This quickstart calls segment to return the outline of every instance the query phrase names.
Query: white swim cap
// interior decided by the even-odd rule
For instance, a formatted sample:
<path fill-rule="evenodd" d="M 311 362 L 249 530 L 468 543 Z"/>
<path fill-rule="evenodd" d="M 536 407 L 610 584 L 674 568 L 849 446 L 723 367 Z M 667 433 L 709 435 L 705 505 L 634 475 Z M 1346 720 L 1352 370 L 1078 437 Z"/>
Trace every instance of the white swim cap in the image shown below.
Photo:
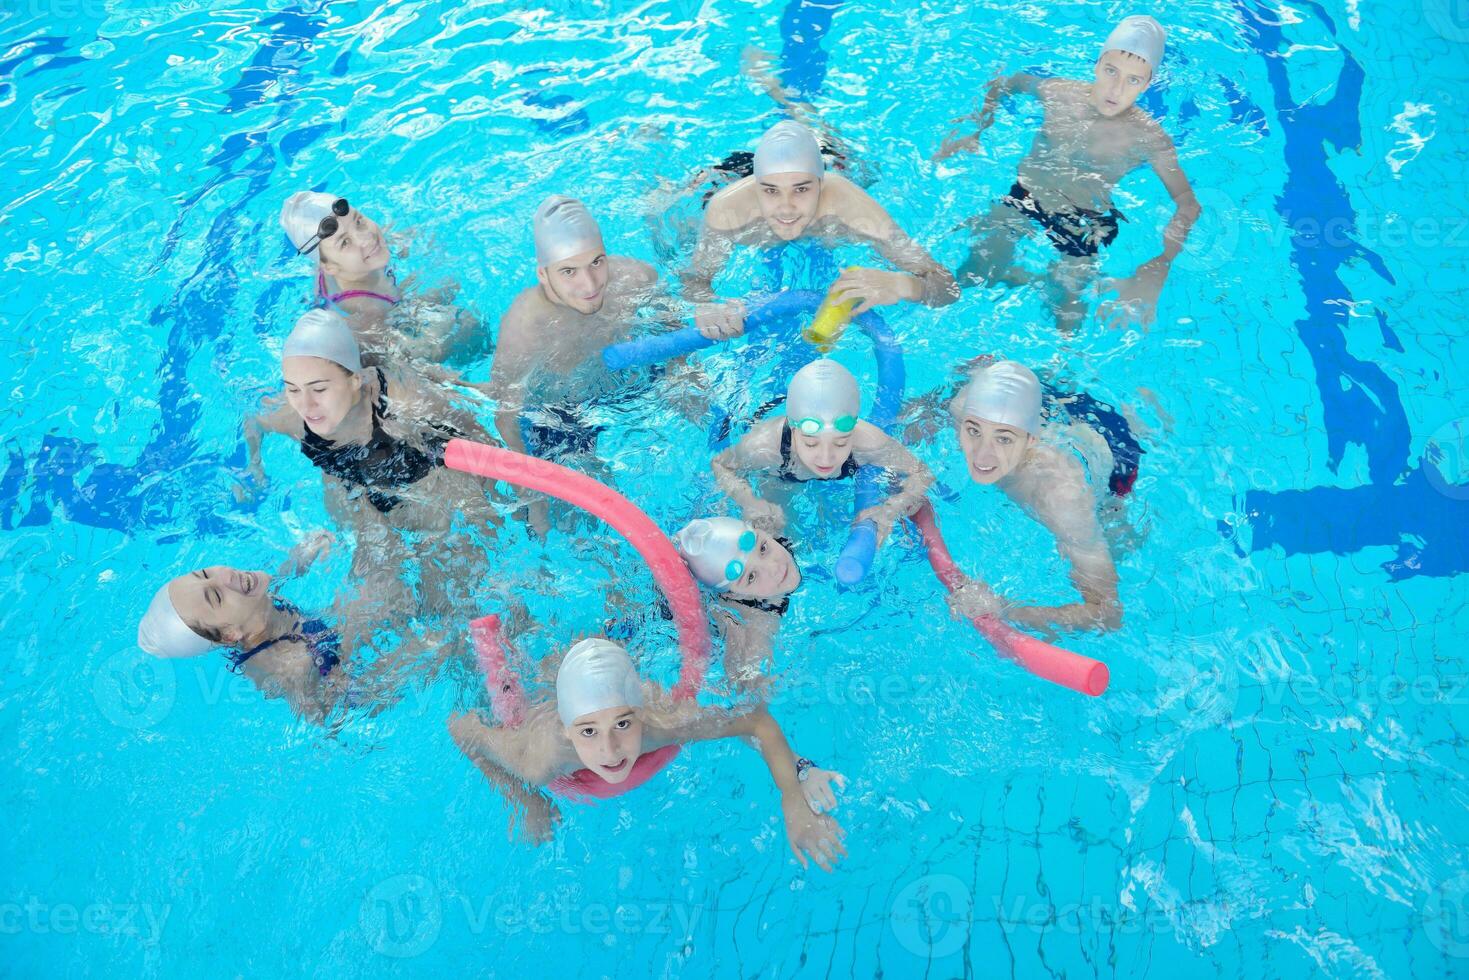
<path fill-rule="evenodd" d="M 317 357 L 331 361 L 354 373 L 362 371 L 359 347 L 346 318 L 332 311 L 318 308 L 309 311 L 301 316 L 285 342 L 282 357 Z"/>
<path fill-rule="evenodd" d="M 198 634 L 187 625 L 177 611 L 169 593 L 169 584 L 165 583 L 155 594 L 145 615 L 139 623 L 137 635 L 138 644 L 146 653 L 162 658 L 180 658 L 200 655 L 215 647 L 216 643 Z"/>
<path fill-rule="evenodd" d="M 1103 53 L 1110 51 L 1120 51 L 1140 57 L 1147 61 L 1151 69 L 1155 71 L 1163 59 L 1166 32 L 1158 21 L 1148 15 L 1130 15 L 1121 21 L 1104 42 Z"/>
<path fill-rule="evenodd" d="M 573 646 L 559 666 L 556 683 L 557 711 L 563 724 L 569 726 L 579 718 L 598 711 L 622 706 L 640 707 L 644 704 L 640 679 L 630 658 L 622 647 L 606 639 L 595 638 L 584 640 Z"/>
<path fill-rule="evenodd" d="M 725 589 L 743 573 L 745 564 L 756 538 L 755 530 L 744 522 L 727 516 L 693 520 L 675 535 L 674 540 L 677 549 L 696 578 L 705 585 L 717 589 Z M 737 564 L 738 574 L 729 575 Z"/>
<path fill-rule="evenodd" d="M 843 417 L 857 417 L 861 408 L 857 380 L 847 369 L 833 359 L 823 358 L 806 365 L 794 375 L 788 387 L 785 407 L 788 420 L 792 423 L 808 418 L 819 419 L 828 425 Z"/>
<path fill-rule="evenodd" d="M 1041 392 L 1037 377 L 1030 369 L 1014 361 L 1003 360 L 976 371 L 962 393 L 962 415 L 998 424 L 1016 427 L 1033 436 L 1039 435 L 1040 426 Z"/>
<path fill-rule="evenodd" d="M 769 128 L 759 142 L 754 153 L 753 172 L 757 179 L 773 174 L 784 173 L 798 173 L 813 174 L 819 179 L 824 177 L 825 169 L 818 140 L 809 128 L 790 120 L 784 120 Z"/>
<path fill-rule="evenodd" d="M 533 229 L 537 266 L 544 267 L 585 252 L 605 250 L 599 226 L 591 214 L 580 201 L 566 196 L 552 195 L 541 202 L 534 215 Z"/>
<path fill-rule="evenodd" d="M 332 205 L 339 199 L 336 195 L 320 192 L 299 192 L 290 196 L 283 205 L 280 216 L 280 223 L 293 248 L 298 251 L 317 235 L 320 220 L 332 214 Z"/>

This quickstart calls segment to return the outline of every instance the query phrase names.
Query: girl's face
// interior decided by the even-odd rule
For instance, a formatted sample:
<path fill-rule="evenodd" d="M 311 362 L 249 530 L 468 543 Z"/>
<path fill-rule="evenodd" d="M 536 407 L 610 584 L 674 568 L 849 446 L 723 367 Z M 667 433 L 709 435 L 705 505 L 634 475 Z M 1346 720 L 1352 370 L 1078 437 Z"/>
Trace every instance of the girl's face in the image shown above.
<path fill-rule="evenodd" d="M 361 396 L 362 377 L 331 361 L 319 357 L 298 356 L 283 358 L 282 365 L 284 388 L 288 403 L 312 432 L 323 437 L 330 437 Z"/>
<path fill-rule="evenodd" d="M 817 175 L 793 172 L 789 173 L 768 174 L 756 180 L 756 194 L 760 211 L 768 226 L 781 240 L 788 241 L 801 237 L 815 216 L 819 208 L 821 181 Z"/>
<path fill-rule="evenodd" d="M 735 597 L 767 600 L 782 597 L 794 591 L 801 584 L 801 573 L 790 552 L 771 536 L 762 531 L 756 531 L 757 542 L 745 559 L 745 568 L 741 575 L 726 587 L 725 592 Z"/>
<path fill-rule="evenodd" d="M 641 752 L 643 726 L 635 708 L 628 706 L 621 706 L 590 713 L 577 719 L 564 729 L 583 766 L 607 782 L 615 784 L 626 780 Z"/>
<path fill-rule="evenodd" d="M 174 579 L 169 584 L 169 596 L 180 616 L 189 627 L 202 635 L 207 631 L 217 634 L 224 643 L 235 644 L 265 626 L 272 607 L 269 589 L 271 578 L 267 573 L 259 571 L 244 571 L 225 566 L 211 566 Z"/>
<path fill-rule="evenodd" d="M 971 479 L 980 484 L 992 485 L 1010 474 L 1020 463 L 1035 439 L 1027 433 L 1010 425 L 1000 425 L 970 416 L 960 418 L 958 425 L 959 442 L 966 461 Z"/>
<path fill-rule="evenodd" d="M 843 433 L 829 427 L 814 435 L 808 435 L 797 429 L 792 429 L 792 447 L 797 459 L 819 478 L 826 479 L 837 476 L 852 453 L 854 432 Z"/>
<path fill-rule="evenodd" d="M 380 227 L 353 207 L 345 217 L 339 219 L 338 230 L 332 235 L 322 240 L 318 250 L 321 269 L 334 278 L 350 281 L 358 281 L 370 278 L 388 265 L 389 251 Z"/>

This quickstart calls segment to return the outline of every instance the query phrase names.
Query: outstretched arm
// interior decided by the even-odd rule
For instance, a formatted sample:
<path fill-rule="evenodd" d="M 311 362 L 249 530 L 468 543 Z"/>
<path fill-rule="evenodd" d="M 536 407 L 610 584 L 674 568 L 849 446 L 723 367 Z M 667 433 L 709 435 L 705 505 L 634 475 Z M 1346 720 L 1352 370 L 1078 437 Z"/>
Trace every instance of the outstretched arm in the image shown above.
<path fill-rule="evenodd" d="M 1201 214 L 1201 207 L 1179 163 L 1176 148 L 1170 138 L 1159 129 L 1155 135 L 1149 161 L 1154 171 L 1165 185 L 1175 205 L 1175 212 L 1164 232 L 1164 246 L 1161 254 L 1139 266 L 1130 278 L 1105 280 L 1099 287 L 1102 292 L 1115 291 L 1118 299 L 1105 302 L 1098 309 L 1098 319 L 1113 328 L 1123 326 L 1131 318 L 1146 327 L 1156 319 L 1156 306 L 1172 264 L 1181 251 L 1192 228 Z"/>
<path fill-rule="evenodd" d="M 779 725 L 763 706 L 732 720 L 722 734 L 753 737 L 781 795 L 781 805 L 791 850 L 804 868 L 813 860 L 828 873 L 847 852 L 842 842 L 844 832 L 838 823 L 828 815 L 815 813 L 804 792 L 797 774 L 796 759 Z"/>
<path fill-rule="evenodd" d="M 862 190 L 852 185 L 847 192 L 859 196 L 844 221 L 854 239 L 868 244 L 900 272 L 855 267 L 845 270 L 832 287 L 832 295 L 840 301 L 858 301 L 852 314 L 859 315 L 876 306 L 908 301 L 936 307 L 948 305 L 958 299 L 959 290 L 952 273 L 937 263 L 929 252 L 906 234 L 880 205 Z"/>
<path fill-rule="evenodd" d="M 1002 100 L 1014 94 L 1040 95 L 1040 85 L 1046 80 L 1028 73 L 1018 73 L 1008 76 L 999 76 L 988 83 L 983 104 L 978 111 L 951 120 L 955 127 L 932 158 L 935 163 L 959 152 L 973 152 L 977 150 L 980 136 L 993 122 L 996 109 Z M 970 122 L 977 124 L 977 129 L 968 136 L 961 137 L 957 134 Z"/>
<path fill-rule="evenodd" d="M 879 546 L 883 542 L 897 520 L 914 512 L 922 504 L 925 494 L 934 482 L 933 474 L 926 465 L 900 443 L 873 427 L 874 447 L 862 450 L 859 462 L 876 466 L 905 476 L 900 489 L 881 503 L 865 509 L 854 517 L 854 523 L 872 519 L 877 526 Z"/>
<path fill-rule="evenodd" d="M 1118 590 L 1118 574 L 1099 523 L 1090 489 L 1083 483 L 1054 489 L 1037 515 L 1056 537 L 1058 552 L 1071 563 L 1070 579 L 1082 597 L 1082 602 L 1055 606 L 1010 607 L 1003 615 L 1012 622 L 1037 628 L 1056 626 L 1066 629 L 1115 630 L 1120 628 L 1122 613 Z"/>
<path fill-rule="evenodd" d="M 560 813 L 545 793 L 533 790 L 504 766 L 495 749 L 495 732 L 471 712 L 450 718 L 449 729 L 456 744 L 509 804 L 510 816 L 507 828 L 509 839 L 515 839 L 517 828 L 522 841 L 534 844 L 544 843 L 553 837 L 555 824 L 560 820 Z"/>
<path fill-rule="evenodd" d="M 704 225 L 688 269 L 680 275 L 683 286 L 683 297 L 691 303 L 713 303 L 718 299 L 712 287 L 713 280 L 721 273 L 733 251 L 734 241 L 728 230 L 716 227 L 712 224 L 710 211 L 706 210 Z M 719 205 L 717 197 L 709 206 L 711 210 Z"/>
<path fill-rule="evenodd" d="M 738 504 L 745 519 L 752 524 L 770 533 L 778 533 L 785 525 L 786 515 L 779 505 L 756 496 L 749 482 L 750 474 L 770 468 L 778 463 L 778 455 L 770 452 L 768 444 L 773 441 L 772 426 L 784 425 L 784 420 L 771 420 L 759 424 L 734 444 L 721 452 L 710 463 L 716 482 L 722 491 Z"/>

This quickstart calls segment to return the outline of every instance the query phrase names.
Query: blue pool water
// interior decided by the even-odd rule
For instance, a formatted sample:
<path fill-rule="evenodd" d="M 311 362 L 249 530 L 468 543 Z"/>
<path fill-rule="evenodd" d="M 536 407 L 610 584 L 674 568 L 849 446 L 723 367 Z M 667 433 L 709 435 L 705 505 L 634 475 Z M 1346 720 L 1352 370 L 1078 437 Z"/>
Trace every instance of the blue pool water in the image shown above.
<path fill-rule="evenodd" d="M 472 677 L 410 688 L 397 708 L 325 736 L 209 659 L 155 662 L 134 647 L 135 619 L 163 578 L 212 562 L 271 568 L 299 536 L 328 525 L 315 472 L 290 449 L 268 449 L 273 488 L 257 505 L 236 504 L 230 487 L 246 462 L 239 421 L 273 387 L 280 342 L 311 288 L 284 248 L 275 216 L 292 190 L 332 187 L 390 219 L 414 248 L 398 265 L 429 283 L 451 276 L 488 324 L 532 277 L 527 216 L 545 193 L 575 192 L 599 215 L 612 248 L 674 270 L 687 260 L 696 209 L 662 218 L 659 188 L 752 143 L 778 111 L 738 70 L 744 46 L 757 44 L 855 150 L 877 199 L 946 265 L 964 257 L 963 221 L 1008 188 L 1038 116 L 1022 101 L 1000 115 L 979 156 L 928 163 L 948 125 L 994 72 L 1082 73 L 1125 4 L 897 5 L 828 0 L 528 4 L 176 3 L 34 0 L 0 10 L 5 457 L 0 487 L 0 567 L 9 583 L 0 660 L 0 974 L 20 976 L 510 976 L 1424 976 L 1469 974 L 1469 824 L 1466 800 L 1469 466 L 1462 308 L 1469 286 L 1463 114 L 1469 85 L 1469 10 L 1458 0 L 1276 4 L 1195 0 L 1156 9 L 1172 31 L 1166 70 L 1143 100 L 1172 136 L 1205 210 L 1148 331 L 1087 329 L 1061 342 L 1034 295 L 972 289 L 952 308 L 891 310 L 915 393 L 944 382 L 958 359 L 998 350 L 1126 408 L 1147 449 L 1119 548 L 1125 628 L 1064 642 L 1111 665 L 1110 692 L 1090 700 L 1021 673 L 949 615 L 921 554 L 899 535 L 864 586 L 845 592 L 815 575 L 782 632 L 775 711 L 801 751 L 852 777 L 840 815 L 852 856 L 832 875 L 795 867 L 759 757 L 740 744 L 700 744 L 639 793 L 597 808 L 568 808 L 557 843 L 534 851 L 506 843 L 504 807 L 449 741 L 443 719 L 475 696 Z M 697 453 L 706 436 L 646 398 L 629 404 L 604 448 L 620 487 L 668 529 L 714 498 Z M 957 560 L 1014 594 L 1060 598 L 1064 571 L 1045 533 L 995 496 L 963 491 L 936 506 Z M 561 541 L 511 552 L 502 571 L 548 621 L 544 645 L 598 625 L 588 610 L 616 579 L 640 603 L 650 586 L 616 544 L 594 562 Z M 1139 172 L 1118 195 L 1129 221 L 1106 263 L 1120 275 L 1156 252 L 1170 208 L 1157 179 Z M 816 563 L 839 547 L 842 499 L 815 493 L 800 514 Z M 820 288 L 846 252 L 786 256 L 785 284 Z M 324 607 L 346 567 L 339 553 L 291 596 Z M 950 436 L 921 450 L 949 487 L 966 486 Z M 713 382 L 733 397 L 745 380 L 734 351 L 705 358 Z M 725 280 L 732 294 L 772 273 L 748 257 Z M 837 355 L 872 382 L 868 351 L 855 342 Z"/>

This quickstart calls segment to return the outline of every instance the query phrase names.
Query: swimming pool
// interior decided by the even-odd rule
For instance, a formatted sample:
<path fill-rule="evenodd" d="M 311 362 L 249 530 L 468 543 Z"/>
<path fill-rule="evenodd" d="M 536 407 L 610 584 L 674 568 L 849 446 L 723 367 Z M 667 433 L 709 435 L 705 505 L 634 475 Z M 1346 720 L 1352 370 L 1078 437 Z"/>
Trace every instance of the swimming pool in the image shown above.
<path fill-rule="evenodd" d="M 324 738 L 225 670 L 221 660 L 150 661 L 133 645 L 136 616 L 161 577 L 224 557 L 251 567 L 275 562 L 297 535 L 327 524 L 314 473 L 279 481 L 258 507 L 233 504 L 232 475 L 245 465 L 238 420 L 273 383 L 277 346 L 311 286 L 280 246 L 279 201 L 299 187 L 349 187 L 414 234 L 413 272 L 454 277 L 487 322 L 530 280 L 528 212 L 547 192 L 575 191 L 598 213 L 613 249 L 655 262 L 688 256 L 677 222 L 649 220 L 656 189 L 753 142 L 776 110 L 737 70 L 744 45 L 765 47 L 873 172 L 872 193 L 947 265 L 963 258 L 962 221 L 1007 189 L 1037 117 L 1020 103 L 986 134 L 986 155 L 935 168 L 927 157 L 994 70 L 1075 73 L 1125 6 L 998 4 L 958 9 L 850 3 L 542 3 L 532 6 L 182 3 L 148 9 L 97 0 L 51 0 L 0 14 L 5 173 L 6 467 L 0 501 L 8 601 L 0 725 L 7 832 L 0 846 L 0 956 L 13 975 L 421 975 L 448 968 L 515 977 L 534 970 L 595 975 L 1428 975 L 1469 973 L 1463 730 L 1469 675 L 1462 664 L 1469 530 L 1457 337 L 1469 249 L 1459 119 L 1469 76 L 1469 23 L 1461 3 L 1274 5 L 1191 1 L 1168 7 L 1172 54 L 1145 104 L 1163 118 L 1206 210 L 1148 332 L 1089 329 L 1062 343 L 1030 294 L 969 290 L 955 307 L 892 312 L 914 393 L 939 385 L 958 357 L 998 349 L 1128 408 L 1148 447 L 1128 514 L 1139 535 L 1119 555 L 1126 624 L 1116 635 L 1067 639 L 1113 669 L 1109 694 L 1088 700 L 1001 663 L 967 625 L 953 622 L 917 549 L 889 546 L 863 588 L 813 581 L 783 632 L 776 711 L 803 752 L 853 778 L 841 811 L 852 855 L 834 875 L 794 868 L 759 758 L 740 745 L 699 745 L 635 797 L 568 813 L 558 843 L 535 851 L 505 844 L 503 807 L 450 743 L 442 720 L 465 695 L 452 682 L 412 690 L 397 709 Z M 659 406 L 638 406 L 607 445 L 622 486 L 668 528 L 711 492 L 670 439 L 703 439 Z M 1008 506 L 970 492 L 937 508 L 956 558 L 1039 594 L 1063 574 L 1045 534 Z M 555 542 L 514 569 L 571 635 L 611 574 Z M 1119 198 L 1129 218 L 1107 267 L 1128 270 L 1157 243 L 1168 200 L 1152 176 L 1133 175 Z M 964 487 L 963 466 L 945 435 L 923 451 L 944 483 Z M 340 555 L 294 597 L 324 605 Z M 705 361 L 723 385 L 740 383 L 734 355 Z M 834 521 L 806 547 L 829 554 L 842 538 Z M 855 343 L 845 360 L 870 383 L 870 357 Z"/>

